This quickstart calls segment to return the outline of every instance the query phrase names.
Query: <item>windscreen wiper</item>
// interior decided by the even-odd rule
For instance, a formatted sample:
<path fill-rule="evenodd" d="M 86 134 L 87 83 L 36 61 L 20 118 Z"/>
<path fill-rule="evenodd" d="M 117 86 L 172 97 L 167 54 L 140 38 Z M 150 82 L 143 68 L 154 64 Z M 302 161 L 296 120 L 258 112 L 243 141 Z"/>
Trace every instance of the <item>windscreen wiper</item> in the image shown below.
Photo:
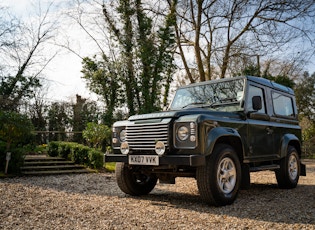
<path fill-rule="evenodd" d="M 233 104 L 237 102 L 238 102 L 236 98 L 225 98 L 223 99 L 215 100 L 214 102 L 210 103 L 200 102 L 196 102 L 190 103 L 182 107 L 182 109 L 187 108 L 189 106 L 195 105 L 199 105 L 200 108 L 205 108 L 209 107 L 212 108 L 219 105 L 224 104 Z"/>
<path fill-rule="evenodd" d="M 235 104 L 237 102 L 238 102 L 236 98 L 223 98 L 225 99 L 220 99 L 215 101 L 210 104 L 209 103 L 209 107 L 212 107 L 220 105 Z"/>
<path fill-rule="evenodd" d="M 190 106 L 197 105 L 204 105 L 208 106 L 209 104 L 208 103 L 200 102 L 192 102 L 194 103 L 190 103 L 182 107 L 182 109 L 186 108 Z"/>

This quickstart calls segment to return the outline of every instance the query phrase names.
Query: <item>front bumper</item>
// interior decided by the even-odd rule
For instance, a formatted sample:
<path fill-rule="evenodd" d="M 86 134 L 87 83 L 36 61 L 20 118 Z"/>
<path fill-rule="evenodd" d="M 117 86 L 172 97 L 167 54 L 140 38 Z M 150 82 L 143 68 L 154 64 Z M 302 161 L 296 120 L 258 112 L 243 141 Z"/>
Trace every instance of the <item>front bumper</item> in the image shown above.
<path fill-rule="evenodd" d="M 159 158 L 159 165 L 172 165 L 191 166 L 195 166 L 193 167 L 204 165 L 205 163 L 205 156 L 203 155 L 167 155 Z M 128 163 L 128 155 L 118 154 L 106 154 L 105 157 L 105 162 L 121 162 Z"/>

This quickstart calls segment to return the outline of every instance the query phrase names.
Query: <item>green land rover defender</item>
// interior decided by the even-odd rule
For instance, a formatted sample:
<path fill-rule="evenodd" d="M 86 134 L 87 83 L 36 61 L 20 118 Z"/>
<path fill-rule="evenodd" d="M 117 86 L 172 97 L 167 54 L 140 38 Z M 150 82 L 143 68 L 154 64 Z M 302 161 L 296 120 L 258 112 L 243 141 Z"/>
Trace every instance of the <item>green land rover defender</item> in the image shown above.
<path fill-rule="evenodd" d="M 105 155 L 105 162 L 116 162 L 116 177 L 119 188 L 125 193 L 136 196 L 148 194 L 152 191 L 158 181 L 162 183 L 175 183 L 175 177 L 192 177 L 196 179 L 199 192 L 202 199 L 210 205 L 221 206 L 233 203 L 237 196 L 239 189 L 250 187 L 250 172 L 265 170 L 274 170 L 279 188 L 296 188 L 300 176 L 306 176 L 305 165 L 301 164 L 301 129 L 298 123 L 297 111 L 294 93 L 292 89 L 265 79 L 251 76 L 244 76 L 197 83 L 178 88 L 168 111 L 132 116 L 127 121 L 119 121 L 113 124 L 112 142 L 113 152 Z"/>

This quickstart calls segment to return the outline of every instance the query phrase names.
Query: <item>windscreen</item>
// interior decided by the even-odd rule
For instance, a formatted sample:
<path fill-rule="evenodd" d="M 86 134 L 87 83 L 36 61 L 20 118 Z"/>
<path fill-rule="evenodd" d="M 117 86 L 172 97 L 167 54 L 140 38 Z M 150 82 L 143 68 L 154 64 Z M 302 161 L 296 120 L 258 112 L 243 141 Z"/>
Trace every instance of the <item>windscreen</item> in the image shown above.
<path fill-rule="evenodd" d="M 197 85 L 178 89 L 176 93 L 170 108 L 172 110 L 178 110 L 190 107 L 195 107 L 210 108 L 222 111 L 241 111 L 241 102 L 243 98 L 244 91 L 245 79 L 241 78 L 224 81 L 219 81 L 211 82 L 211 81 L 207 84 Z"/>

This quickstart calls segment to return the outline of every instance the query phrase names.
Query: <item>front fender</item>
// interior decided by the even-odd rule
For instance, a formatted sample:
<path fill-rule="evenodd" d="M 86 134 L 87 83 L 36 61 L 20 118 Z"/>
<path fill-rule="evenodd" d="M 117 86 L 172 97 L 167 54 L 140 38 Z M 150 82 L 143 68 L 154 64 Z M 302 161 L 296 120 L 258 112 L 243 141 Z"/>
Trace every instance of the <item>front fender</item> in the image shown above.
<path fill-rule="evenodd" d="M 286 156 L 287 154 L 287 150 L 289 145 L 291 145 L 295 147 L 298 152 L 298 153 L 301 158 L 301 144 L 298 137 L 293 134 L 286 134 L 282 137 L 281 141 L 280 154 L 280 158 L 282 158 Z"/>
<path fill-rule="evenodd" d="M 211 129 L 206 137 L 205 144 L 205 153 L 206 155 L 210 155 L 213 151 L 215 144 L 223 138 L 230 139 L 228 140 L 236 139 L 240 141 L 241 143 L 241 137 L 237 130 L 232 128 L 226 127 L 217 127 L 212 129 Z M 227 142 L 227 144 L 230 144 L 230 142 Z"/>

